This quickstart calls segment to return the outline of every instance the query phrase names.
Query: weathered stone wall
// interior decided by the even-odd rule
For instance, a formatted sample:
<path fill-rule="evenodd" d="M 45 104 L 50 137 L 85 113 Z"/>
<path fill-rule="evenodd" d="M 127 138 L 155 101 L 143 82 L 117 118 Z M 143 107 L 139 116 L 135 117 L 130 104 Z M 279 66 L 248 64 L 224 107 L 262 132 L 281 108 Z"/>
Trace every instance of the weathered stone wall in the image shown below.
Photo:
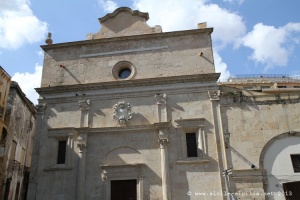
<path fill-rule="evenodd" d="M 151 125 L 159 122 L 158 115 L 158 106 L 155 97 L 156 91 L 139 93 L 137 96 L 132 88 L 132 94 L 122 95 L 122 98 L 116 94 L 114 99 L 107 99 L 105 95 L 94 99 L 93 95 L 82 97 L 90 100 L 88 129 L 93 132 L 87 133 L 86 182 L 86 199 L 98 199 L 103 197 L 105 183 L 101 178 L 101 164 L 105 164 L 105 156 L 111 151 L 118 148 L 125 147 L 136 149 L 141 155 L 143 165 L 143 194 L 144 199 L 161 199 L 161 173 L 160 150 L 158 139 L 158 133 L 157 129 L 139 130 L 134 127 Z M 202 87 L 200 83 L 197 89 L 189 89 L 179 90 L 175 87 L 166 92 L 166 111 L 163 121 L 171 121 L 171 126 L 169 130 L 169 158 L 171 194 L 174 199 L 191 199 L 187 192 L 216 192 L 221 190 L 220 169 L 219 169 L 215 135 L 213 127 L 213 117 L 210 110 L 211 102 L 207 93 L 207 87 Z M 53 100 L 46 106 L 45 115 L 40 133 L 39 166 L 37 192 L 37 197 L 49 198 L 62 194 L 66 199 L 73 198 L 76 193 L 77 183 L 76 174 L 78 174 L 78 153 L 76 135 L 70 137 L 71 141 L 68 154 L 69 160 L 65 167 L 56 167 L 57 149 L 57 140 L 69 134 L 73 134 L 70 128 L 80 128 L 81 111 L 77 101 L 61 102 Z M 203 130 L 206 136 L 207 153 L 191 160 L 187 160 L 186 152 L 185 131 L 173 120 L 203 118 L 204 124 Z M 124 129 L 113 118 L 113 105 L 121 101 L 129 102 L 132 107 L 132 118 Z M 59 186 L 52 186 L 52 191 L 45 196 L 46 187 L 49 182 L 60 182 Z M 130 164 L 131 160 L 117 164 Z M 210 89 L 215 89 L 216 85 L 212 85 Z M 47 102 L 47 98 L 42 101 Z"/>
<path fill-rule="evenodd" d="M 20 89 L 18 85 L 14 82 L 11 86 L 8 101 L 9 109 L 6 116 L 6 122 L 8 125 L 8 133 L 4 147 L 5 149 L 4 164 L 5 174 L 3 177 L 4 179 L 11 178 L 10 188 L 8 188 L 9 192 L 9 198 L 18 198 L 14 196 L 19 194 L 20 199 L 25 198 L 25 192 L 27 188 L 27 184 L 29 180 L 25 178 L 24 174 L 27 173 L 31 165 L 32 145 L 35 134 L 35 111 L 33 106 L 26 98 Z M 18 182 L 20 184 L 19 193 L 15 193 L 17 186 Z M 13 141 L 16 145 L 15 151 L 13 148 Z M 13 157 L 12 152 L 16 151 Z"/>
<path fill-rule="evenodd" d="M 268 144 L 272 139 L 285 133 L 295 133 L 300 131 L 299 124 L 299 111 L 300 101 L 299 94 L 280 94 L 276 95 L 255 93 L 250 96 L 249 92 L 240 90 L 235 92 L 225 92 L 221 100 L 222 110 L 222 116 L 224 127 L 229 129 L 230 134 L 230 147 L 226 149 L 227 153 L 228 166 L 232 166 L 234 170 L 232 177 L 233 187 L 234 191 L 246 194 L 248 191 L 248 195 L 239 196 L 240 199 L 248 199 L 250 198 L 265 199 L 267 179 L 265 170 L 263 165 L 264 153 L 270 144 Z M 262 196 L 251 196 L 250 192 L 254 195 L 257 193 L 261 194 Z M 255 166 L 251 168 L 252 163 Z"/>
<path fill-rule="evenodd" d="M 193 30 L 190 34 L 182 32 L 176 33 L 159 33 L 148 35 L 104 39 L 81 42 L 77 42 L 62 44 L 55 44 L 50 46 L 43 46 L 45 53 L 42 82 L 42 87 L 77 84 L 95 83 L 99 82 L 116 81 L 112 74 L 112 70 L 115 64 L 121 61 L 128 61 L 132 63 L 136 69 L 135 75 L 132 79 L 138 79 L 197 74 L 214 73 L 213 57 L 211 47 L 210 30 L 202 29 L 197 30 Z M 98 56 L 92 55 L 99 54 Z"/>

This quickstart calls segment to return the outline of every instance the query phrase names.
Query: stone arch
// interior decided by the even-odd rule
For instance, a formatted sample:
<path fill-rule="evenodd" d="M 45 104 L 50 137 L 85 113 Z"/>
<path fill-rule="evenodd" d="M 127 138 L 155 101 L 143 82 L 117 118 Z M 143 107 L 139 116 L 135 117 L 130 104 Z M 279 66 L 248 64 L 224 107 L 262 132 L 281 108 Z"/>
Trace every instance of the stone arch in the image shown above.
<path fill-rule="evenodd" d="M 272 138 L 266 143 L 261 152 L 259 159 L 259 165 L 260 169 L 265 170 L 263 174 L 263 181 L 264 179 L 263 186 L 265 192 L 271 192 L 274 194 L 283 194 L 283 185 L 288 182 L 298 181 L 298 178 L 296 178 L 293 169 L 292 162 L 290 156 L 292 154 L 300 154 L 300 132 L 286 132 L 276 136 Z M 282 199 L 282 197 L 274 195 L 269 197 L 270 200 L 276 200 Z"/>
<path fill-rule="evenodd" d="M 259 168 L 261 169 L 265 168 L 264 167 L 263 163 L 266 152 L 273 143 L 277 140 L 282 139 L 286 137 L 295 136 L 299 136 L 300 138 L 300 132 L 287 132 L 277 135 L 269 140 L 264 146 L 260 154 L 259 161 Z"/>
<path fill-rule="evenodd" d="M 103 160 L 103 164 L 106 165 L 119 165 L 132 164 L 136 164 L 143 163 L 143 161 L 141 153 L 137 150 L 136 149 L 131 147 L 123 146 L 124 147 L 119 147 L 112 150 L 108 152 L 105 156 Z"/>

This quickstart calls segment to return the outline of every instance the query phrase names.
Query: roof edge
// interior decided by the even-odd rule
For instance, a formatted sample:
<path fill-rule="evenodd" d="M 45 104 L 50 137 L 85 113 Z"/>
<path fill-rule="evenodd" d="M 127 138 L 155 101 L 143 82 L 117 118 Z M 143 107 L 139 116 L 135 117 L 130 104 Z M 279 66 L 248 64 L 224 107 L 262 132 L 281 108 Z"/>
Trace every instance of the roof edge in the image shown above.
<path fill-rule="evenodd" d="M 72 42 L 59 43 L 48 45 L 42 45 L 40 46 L 44 51 L 47 50 L 58 48 L 62 48 L 72 46 L 86 45 L 98 43 L 115 42 L 133 40 L 143 39 L 147 39 L 161 37 L 179 36 L 184 35 L 191 34 L 206 33 L 210 34 L 213 32 L 213 28 L 204 28 L 202 29 L 195 29 L 176 31 L 169 32 L 155 33 L 138 35 L 126 36 L 119 37 L 105 38 L 89 40 L 74 41 Z"/>

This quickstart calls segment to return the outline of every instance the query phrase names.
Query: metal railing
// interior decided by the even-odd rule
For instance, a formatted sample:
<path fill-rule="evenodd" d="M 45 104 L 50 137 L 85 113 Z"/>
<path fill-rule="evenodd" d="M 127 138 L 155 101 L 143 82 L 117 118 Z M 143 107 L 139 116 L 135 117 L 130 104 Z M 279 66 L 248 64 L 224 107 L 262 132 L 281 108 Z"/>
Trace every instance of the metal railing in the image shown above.
<path fill-rule="evenodd" d="M 220 79 L 219 82 L 241 82 L 258 81 L 273 81 L 271 82 L 278 81 L 300 81 L 300 75 L 296 75 L 278 74 L 241 74 L 239 75 L 231 75 L 229 78 L 225 79 Z"/>

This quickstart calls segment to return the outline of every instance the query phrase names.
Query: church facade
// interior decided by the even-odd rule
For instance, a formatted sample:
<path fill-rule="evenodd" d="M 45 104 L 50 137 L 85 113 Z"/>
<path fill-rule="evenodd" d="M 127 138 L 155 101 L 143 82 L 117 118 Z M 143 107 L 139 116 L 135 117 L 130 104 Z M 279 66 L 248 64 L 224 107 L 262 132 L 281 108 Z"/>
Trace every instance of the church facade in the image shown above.
<path fill-rule="evenodd" d="M 287 138 L 297 145 L 299 129 L 299 94 L 268 94 L 252 93 L 239 89 L 218 85 L 219 73 L 215 73 L 211 36 L 213 29 L 207 28 L 205 23 L 198 24 L 198 29 L 172 32 L 163 32 L 160 26 L 149 27 L 146 23 L 149 14 L 123 7 L 99 19 L 102 26 L 98 33 L 88 35 L 87 40 L 52 45 L 51 37 L 47 39 L 48 45 L 41 46 L 45 53 L 41 88 L 36 89 L 40 96 L 37 112 L 37 124 L 28 195 L 28 199 L 88 200 L 157 199 L 169 200 L 200 199 L 224 199 L 231 198 L 248 199 L 257 193 L 262 194 L 254 199 L 266 199 L 265 192 L 275 189 L 284 190 L 279 177 L 277 176 L 279 187 L 269 188 L 268 181 L 269 176 L 265 166 L 272 162 L 264 160 L 279 155 L 271 152 L 271 156 L 266 157 L 276 138 Z M 300 151 L 295 146 L 282 156 L 298 155 Z M 288 168 L 294 165 L 290 159 Z M 283 144 L 290 144 L 288 140 Z"/>

